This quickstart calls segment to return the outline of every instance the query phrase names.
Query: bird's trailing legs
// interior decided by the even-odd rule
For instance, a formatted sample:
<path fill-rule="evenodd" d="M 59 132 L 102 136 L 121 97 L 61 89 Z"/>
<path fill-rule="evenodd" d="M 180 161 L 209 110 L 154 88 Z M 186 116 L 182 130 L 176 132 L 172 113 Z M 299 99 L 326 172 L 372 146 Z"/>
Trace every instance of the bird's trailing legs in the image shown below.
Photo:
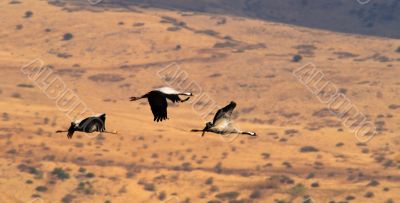
<path fill-rule="evenodd" d="M 191 132 L 202 132 L 202 138 L 204 136 L 206 131 L 205 130 L 193 129 L 192 128 Z"/>

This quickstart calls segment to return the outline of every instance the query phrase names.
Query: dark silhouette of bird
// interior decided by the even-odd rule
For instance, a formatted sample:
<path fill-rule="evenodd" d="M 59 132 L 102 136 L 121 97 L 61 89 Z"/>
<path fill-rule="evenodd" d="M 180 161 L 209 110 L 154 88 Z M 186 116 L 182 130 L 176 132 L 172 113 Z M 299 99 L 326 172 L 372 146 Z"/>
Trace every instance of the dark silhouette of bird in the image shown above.
<path fill-rule="evenodd" d="M 232 101 L 228 104 L 228 105 L 218 110 L 214 117 L 213 121 L 211 122 L 207 122 L 205 127 L 203 130 L 193 129 L 190 131 L 195 132 L 202 132 L 202 136 L 204 136 L 205 132 L 211 132 L 219 134 L 234 134 L 232 133 L 244 134 L 252 136 L 256 136 L 255 132 L 246 131 L 242 131 L 237 128 L 233 126 L 233 123 L 231 119 L 232 113 L 235 107 L 236 107 L 236 103 Z"/>
<path fill-rule="evenodd" d="M 140 99 L 147 98 L 151 108 L 151 110 L 154 116 L 154 121 L 158 121 L 156 122 L 162 121 L 168 119 L 167 114 L 167 99 L 171 100 L 173 103 L 178 102 L 184 102 L 188 100 L 193 94 L 189 92 L 180 92 L 172 88 L 168 87 L 163 87 L 156 89 L 149 92 L 142 96 L 138 97 L 130 97 L 130 101 L 135 101 Z M 180 95 L 187 96 L 189 96 L 187 98 L 183 100 L 179 97 Z"/>
<path fill-rule="evenodd" d="M 77 120 L 72 122 L 68 130 L 59 130 L 55 132 L 58 133 L 68 132 L 67 136 L 70 140 L 71 139 L 75 131 L 83 132 L 87 133 L 98 132 L 102 132 L 106 133 L 117 134 L 117 132 L 109 132 L 105 130 L 105 123 L 106 115 L 107 114 L 103 113 L 102 114 L 94 115 L 81 120 Z"/>

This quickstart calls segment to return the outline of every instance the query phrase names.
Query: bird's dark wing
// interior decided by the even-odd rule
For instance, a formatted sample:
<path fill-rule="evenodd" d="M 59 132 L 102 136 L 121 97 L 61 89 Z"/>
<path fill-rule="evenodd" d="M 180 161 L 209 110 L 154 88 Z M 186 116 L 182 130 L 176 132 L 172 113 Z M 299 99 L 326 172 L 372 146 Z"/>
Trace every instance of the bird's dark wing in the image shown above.
<path fill-rule="evenodd" d="M 230 120 L 231 116 L 233 111 L 236 106 L 236 103 L 232 101 L 228 105 L 218 110 L 214 117 L 213 122 L 213 124 L 216 124 L 219 119 L 224 118 Z"/>
<path fill-rule="evenodd" d="M 148 100 L 151 107 L 152 112 L 154 116 L 154 121 L 158 121 L 157 122 L 167 119 L 167 108 L 168 104 L 167 103 L 166 98 L 162 93 L 158 92 L 150 92 L 149 97 L 148 95 Z"/>
<path fill-rule="evenodd" d="M 174 94 L 167 94 L 165 95 L 166 97 L 167 98 L 173 102 L 173 103 L 182 101 L 179 97 L 178 95 Z"/>
<path fill-rule="evenodd" d="M 89 117 L 87 118 L 86 118 L 79 123 L 79 130 L 84 132 L 91 133 L 97 131 L 102 132 L 105 127 L 104 128 L 105 117 Z"/>

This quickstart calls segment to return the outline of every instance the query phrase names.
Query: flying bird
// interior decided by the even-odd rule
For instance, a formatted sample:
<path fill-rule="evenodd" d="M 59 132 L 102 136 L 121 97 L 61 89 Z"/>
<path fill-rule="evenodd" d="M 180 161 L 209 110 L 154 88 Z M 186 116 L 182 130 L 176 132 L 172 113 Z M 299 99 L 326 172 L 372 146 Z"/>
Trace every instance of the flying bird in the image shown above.
<path fill-rule="evenodd" d="M 160 87 L 162 88 L 155 89 L 149 92 L 142 96 L 138 97 L 130 97 L 130 101 L 135 101 L 140 99 L 147 98 L 151 108 L 151 110 L 154 116 L 154 121 L 158 121 L 156 122 L 162 121 L 168 119 L 167 114 L 167 99 L 171 100 L 173 103 L 178 102 L 184 102 L 188 100 L 193 94 L 189 92 L 180 92 L 172 88 L 168 87 Z M 182 100 L 179 96 L 181 95 L 185 96 L 189 96 L 187 98 Z"/>
<path fill-rule="evenodd" d="M 102 132 L 106 133 L 117 134 L 117 132 L 109 132 L 105 130 L 105 123 L 106 115 L 107 114 L 103 113 L 102 114 L 94 115 L 81 120 L 78 120 L 71 122 L 70 128 L 67 130 L 57 130 L 56 133 L 59 133 L 68 132 L 67 136 L 70 140 L 71 139 L 75 131 L 83 132 L 87 133 L 98 132 Z"/>
<path fill-rule="evenodd" d="M 211 132 L 219 134 L 234 134 L 232 133 L 244 134 L 252 136 L 256 136 L 255 132 L 246 131 L 242 131 L 237 128 L 233 126 L 233 123 L 231 119 L 232 113 L 235 107 L 236 107 L 236 103 L 232 101 L 228 104 L 228 105 L 218 110 L 214 117 L 213 121 L 211 122 L 207 122 L 205 127 L 203 130 L 195 129 L 190 130 L 193 132 L 202 132 L 202 137 L 204 136 L 205 132 Z"/>

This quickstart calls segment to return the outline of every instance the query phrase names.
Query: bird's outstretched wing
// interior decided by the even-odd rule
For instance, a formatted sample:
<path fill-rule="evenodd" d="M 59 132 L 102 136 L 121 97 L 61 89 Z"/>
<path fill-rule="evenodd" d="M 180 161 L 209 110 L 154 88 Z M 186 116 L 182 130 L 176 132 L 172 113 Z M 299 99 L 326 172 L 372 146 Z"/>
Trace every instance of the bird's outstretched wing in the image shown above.
<path fill-rule="evenodd" d="M 166 99 L 161 93 L 157 92 L 153 92 L 148 96 L 148 100 L 151 107 L 152 112 L 154 116 L 154 121 L 158 121 L 157 122 L 167 119 L 167 107 L 168 105 Z"/>
<path fill-rule="evenodd" d="M 103 114 L 99 116 L 94 116 L 86 118 L 79 123 L 79 127 L 83 132 L 87 132 L 89 133 L 94 132 L 96 131 L 101 132 L 105 130 L 105 114 Z"/>
<path fill-rule="evenodd" d="M 232 101 L 228 105 L 218 110 L 214 117 L 213 122 L 213 124 L 215 124 L 217 123 L 219 119 L 223 118 L 227 120 L 230 120 L 231 116 L 233 111 L 236 106 L 236 103 Z"/>

